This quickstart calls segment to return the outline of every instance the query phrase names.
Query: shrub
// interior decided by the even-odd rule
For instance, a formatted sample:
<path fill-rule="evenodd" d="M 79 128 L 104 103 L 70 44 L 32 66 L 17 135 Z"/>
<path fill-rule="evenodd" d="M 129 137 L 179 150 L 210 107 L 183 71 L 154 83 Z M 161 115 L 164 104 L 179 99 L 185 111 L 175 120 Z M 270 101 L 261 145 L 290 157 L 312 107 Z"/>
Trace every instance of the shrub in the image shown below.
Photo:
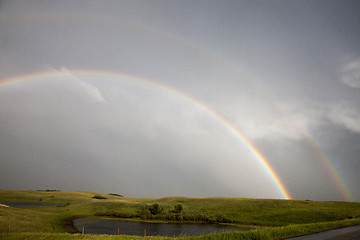
<path fill-rule="evenodd" d="M 183 205 L 180 203 L 175 206 L 174 207 L 174 211 L 175 213 L 179 213 L 183 211 Z"/>
<path fill-rule="evenodd" d="M 183 221 L 181 220 L 188 221 L 197 221 L 209 223 L 232 223 L 233 221 L 228 218 L 221 213 L 219 213 L 215 215 L 209 215 L 205 213 L 200 213 L 202 214 L 190 215 L 184 214 L 186 215 L 179 214 L 177 215 L 181 218 L 177 220 Z"/>
<path fill-rule="evenodd" d="M 119 212 L 111 211 L 107 211 L 105 212 L 97 212 L 93 215 L 98 216 L 104 216 L 120 218 L 132 218 L 136 216 L 132 213 L 128 212 Z"/>
<path fill-rule="evenodd" d="M 232 221 L 221 213 L 219 213 L 215 215 L 216 221 L 218 223 L 231 223 Z"/>
<path fill-rule="evenodd" d="M 100 195 L 96 195 L 91 198 L 98 199 L 105 199 L 107 198 Z"/>
<path fill-rule="evenodd" d="M 162 213 L 164 209 L 157 203 L 156 203 L 152 205 L 150 207 L 149 205 L 149 210 L 153 216 L 154 215 L 160 214 Z"/>
<path fill-rule="evenodd" d="M 183 217 L 182 214 L 177 214 L 176 216 L 176 220 L 181 221 L 183 221 Z"/>
<path fill-rule="evenodd" d="M 139 217 L 144 220 L 149 219 L 151 219 L 152 216 L 148 206 L 143 206 L 138 210 L 137 215 L 137 217 Z"/>

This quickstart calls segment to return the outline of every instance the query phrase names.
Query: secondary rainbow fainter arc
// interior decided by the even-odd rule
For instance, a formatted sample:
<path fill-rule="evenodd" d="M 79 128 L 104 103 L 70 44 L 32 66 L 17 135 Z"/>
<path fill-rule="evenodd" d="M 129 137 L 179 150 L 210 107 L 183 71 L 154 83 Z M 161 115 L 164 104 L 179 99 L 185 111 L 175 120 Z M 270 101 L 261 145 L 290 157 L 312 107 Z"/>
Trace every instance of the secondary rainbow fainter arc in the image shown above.
<path fill-rule="evenodd" d="M 86 69 L 75 69 L 67 70 L 61 69 L 63 70 L 51 70 L 39 72 L 34 72 L 27 74 L 7 78 L 0 81 L 0 87 L 2 87 L 16 83 L 25 81 L 54 76 L 68 75 L 70 74 L 75 76 L 83 74 L 89 74 L 106 76 L 111 77 L 124 78 L 141 83 L 162 89 L 166 91 L 174 94 L 190 102 L 206 112 L 215 119 L 220 122 L 225 129 L 239 140 L 252 154 L 258 162 L 262 165 L 264 169 L 269 175 L 284 199 L 293 199 L 278 175 L 268 161 L 252 143 L 245 136 L 223 117 L 203 103 L 181 91 L 172 87 L 159 82 L 138 76 L 117 72 L 100 70 Z"/>

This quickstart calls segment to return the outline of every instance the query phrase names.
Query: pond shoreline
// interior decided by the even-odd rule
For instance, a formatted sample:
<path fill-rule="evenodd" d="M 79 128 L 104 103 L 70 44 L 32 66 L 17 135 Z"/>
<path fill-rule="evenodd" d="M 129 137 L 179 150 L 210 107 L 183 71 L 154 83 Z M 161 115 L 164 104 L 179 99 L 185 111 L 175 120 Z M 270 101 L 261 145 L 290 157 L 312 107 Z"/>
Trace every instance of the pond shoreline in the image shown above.
<path fill-rule="evenodd" d="M 72 216 L 72 217 L 64 219 L 63 221 L 64 227 L 66 231 L 66 232 L 74 234 L 79 233 L 81 233 L 74 227 L 73 222 L 74 220 L 78 218 L 87 217 L 85 216 Z"/>
<path fill-rule="evenodd" d="M 165 223 L 172 224 L 213 224 L 227 226 L 242 227 L 256 229 L 261 228 L 263 227 L 252 225 L 243 224 L 237 223 L 220 223 L 216 222 L 214 223 L 210 223 L 202 221 L 183 221 L 156 219 L 151 219 L 131 218 L 123 218 L 108 216 L 87 215 L 83 215 L 85 216 L 77 216 L 71 219 L 74 220 L 77 218 L 84 218 L 82 217 L 90 218 L 94 218 L 105 219 L 114 220 L 135 222 L 152 223 L 162 223 L 167 224 Z"/>
<path fill-rule="evenodd" d="M 233 224 L 213 224 L 197 222 L 183 222 L 175 221 L 177 222 L 159 221 L 145 221 L 132 219 L 106 218 L 95 216 L 74 216 L 65 220 L 66 228 L 69 233 L 80 233 L 85 230 L 85 234 L 105 234 L 114 235 L 119 234 L 119 228 L 121 234 L 135 236 L 143 236 L 145 231 L 150 236 L 165 236 L 169 237 L 184 236 L 193 236 L 232 231 L 248 231 L 255 228 L 247 226 L 246 227 Z"/>

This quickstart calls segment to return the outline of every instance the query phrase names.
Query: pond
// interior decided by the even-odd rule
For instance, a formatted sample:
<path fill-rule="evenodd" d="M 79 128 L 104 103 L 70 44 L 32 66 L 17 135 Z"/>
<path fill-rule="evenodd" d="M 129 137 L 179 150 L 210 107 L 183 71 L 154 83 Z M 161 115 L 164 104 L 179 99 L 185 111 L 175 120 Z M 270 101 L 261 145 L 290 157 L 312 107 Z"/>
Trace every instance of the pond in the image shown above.
<path fill-rule="evenodd" d="M 36 202 L 30 202 L 6 201 L 0 201 L 0 204 L 3 204 L 10 207 L 30 207 L 47 206 L 55 206 L 62 205 L 64 204 L 54 203 Z"/>
<path fill-rule="evenodd" d="M 103 234 L 114 235 L 121 234 L 119 235 L 154 236 L 165 236 L 169 237 L 190 236 L 202 235 L 230 231 L 247 231 L 251 229 L 250 227 L 240 227 L 228 225 L 212 224 L 174 223 L 154 223 L 107 219 L 99 218 L 78 218 L 73 221 L 73 227 L 78 231 L 87 234 Z"/>

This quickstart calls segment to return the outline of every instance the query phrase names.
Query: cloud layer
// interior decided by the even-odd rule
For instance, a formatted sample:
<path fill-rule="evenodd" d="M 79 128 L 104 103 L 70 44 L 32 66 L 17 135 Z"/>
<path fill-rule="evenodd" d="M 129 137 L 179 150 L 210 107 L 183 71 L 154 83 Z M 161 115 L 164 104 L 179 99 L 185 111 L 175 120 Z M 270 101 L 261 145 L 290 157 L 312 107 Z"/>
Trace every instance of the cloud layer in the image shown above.
<path fill-rule="evenodd" d="M 343 67 L 341 73 L 341 82 L 350 87 L 356 88 L 360 88 L 360 59 L 358 58 L 355 59 L 346 63 Z"/>
<path fill-rule="evenodd" d="M 348 200 L 350 196 L 344 198 L 333 179 L 334 174 L 324 162 L 323 156 L 327 156 L 326 162 L 333 165 L 355 200 L 359 201 L 358 184 L 360 128 L 360 50 L 359 1 L 282 2 L 267 1 L 250 3 L 246 1 L 228 2 L 191 1 L 163 2 L 109 1 L 105 4 L 96 1 L 64 3 L 60 1 L 44 4 L 30 1 L 1 1 L 0 10 L 0 81 L 41 71 L 54 73 L 48 76 L 0 86 L 0 188 L 84 190 L 103 192 L 117 192 L 125 196 L 152 197 L 175 195 L 198 196 L 223 196 L 277 198 L 283 197 L 268 172 L 245 145 L 221 120 L 196 104 L 197 101 L 218 114 L 243 135 L 263 154 L 295 199 Z M 149 79 L 149 83 L 134 80 L 131 76 Z M 125 73 L 112 76 L 99 73 L 104 72 Z M 88 75 L 76 69 L 89 69 Z"/>

